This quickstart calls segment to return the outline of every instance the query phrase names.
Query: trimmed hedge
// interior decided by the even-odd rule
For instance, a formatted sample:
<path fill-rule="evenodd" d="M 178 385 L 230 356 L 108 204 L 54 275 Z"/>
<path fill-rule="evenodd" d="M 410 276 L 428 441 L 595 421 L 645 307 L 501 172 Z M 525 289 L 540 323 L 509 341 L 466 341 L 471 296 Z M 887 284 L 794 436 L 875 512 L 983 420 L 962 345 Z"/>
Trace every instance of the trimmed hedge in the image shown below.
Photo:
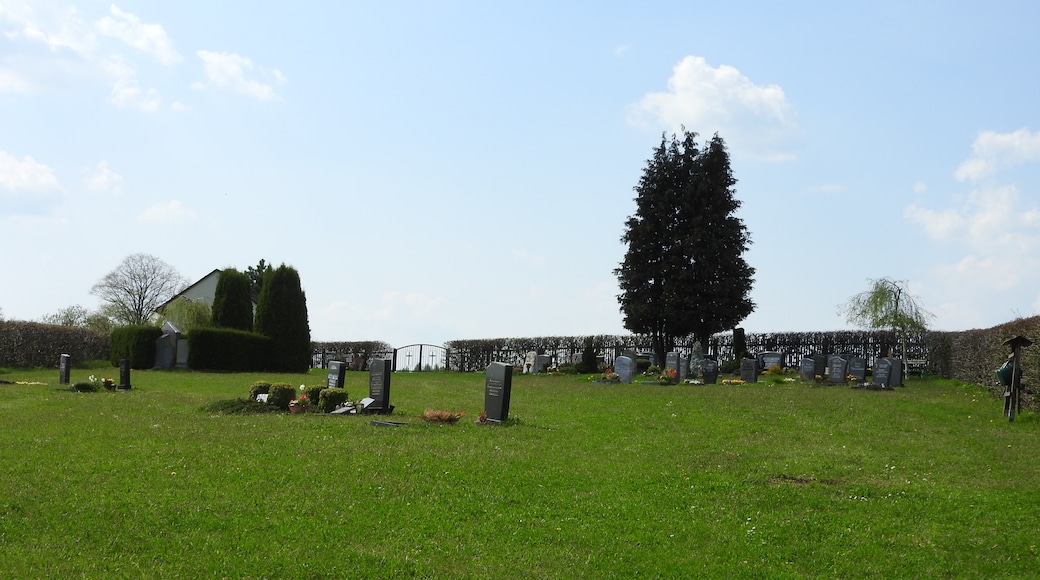
<path fill-rule="evenodd" d="M 329 413 L 333 411 L 340 405 L 348 401 L 348 395 L 346 390 L 341 388 L 325 388 L 321 390 L 318 400 L 318 411 L 325 413 Z"/>
<path fill-rule="evenodd" d="M 226 328 L 196 328 L 188 333 L 189 348 L 188 365 L 190 369 L 244 372 L 269 370 L 265 368 L 269 353 L 270 341 L 267 337 L 254 333 Z"/>
<path fill-rule="evenodd" d="M 110 338 L 110 344 L 109 359 L 115 367 L 121 359 L 128 359 L 131 369 L 150 369 L 154 367 L 156 351 L 156 341 L 162 334 L 162 330 L 158 326 L 134 325 L 113 328 Z"/>
<path fill-rule="evenodd" d="M 61 354 L 69 354 L 74 365 L 79 362 L 91 360 L 109 360 L 110 341 L 108 333 L 82 328 L 21 321 L 0 320 L 0 367 L 21 368 L 47 367 L 58 368 Z"/>
<path fill-rule="evenodd" d="M 287 383 L 275 383 L 271 385 L 268 400 L 268 404 L 282 410 L 288 410 L 289 404 L 292 400 L 296 398 L 296 393 L 294 388 Z"/>

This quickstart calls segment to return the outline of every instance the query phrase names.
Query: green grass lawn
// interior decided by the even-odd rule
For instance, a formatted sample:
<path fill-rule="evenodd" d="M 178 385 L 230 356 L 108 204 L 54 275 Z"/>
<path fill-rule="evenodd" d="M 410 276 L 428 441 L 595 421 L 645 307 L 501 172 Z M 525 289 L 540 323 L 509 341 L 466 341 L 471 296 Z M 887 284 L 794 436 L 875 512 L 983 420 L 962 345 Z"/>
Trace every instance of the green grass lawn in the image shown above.
<path fill-rule="evenodd" d="M 582 376 L 514 376 L 510 424 L 493 427 L 474 423 L 483 403 L 483 374 L 394 373 L 390 395 L 401 427 L 372 427 L 371 417 L 306 414 L 219 415 L 203 410 L 208 403 L 245 396 L 254 379 L 321 384 L 325 375 L 272 375 L 134 371 L 130 392 L 73 393 L 59 388 L 56 370 L 0 372 L 4 381 L 44 381 L 46 385 L 0 384 L 0 578 L 78 577 L 385 578 L 844 578 L 1034 578 L 1040 570 L 1040 471 L 1034 453 L 1040 446 L 1040 422 L 1028 412 L 1009 425 L 999 402 L 977 388 L 936 380 L 913 380 L 893 393 L 795 383 L 724 386 L 595 385 Z M 428 424 L 417 417 L 427 408 L 468 412 L 456 425 Z M 347 373 L 347 389 L 354 400 L 367 394 L 367 373 Z M 99 371 L 73 370 L 73 383 Z"/>

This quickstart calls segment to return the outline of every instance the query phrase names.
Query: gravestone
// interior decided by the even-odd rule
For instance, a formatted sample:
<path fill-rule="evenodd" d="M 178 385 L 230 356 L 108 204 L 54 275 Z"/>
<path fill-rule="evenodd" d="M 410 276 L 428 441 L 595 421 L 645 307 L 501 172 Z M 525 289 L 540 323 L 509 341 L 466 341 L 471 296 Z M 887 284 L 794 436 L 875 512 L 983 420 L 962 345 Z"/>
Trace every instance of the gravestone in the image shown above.
<path fill-rule="evenodd" d="M 854 377 L 857 382 L 865 382 L 866 378 L 866 360 L 864 357 L 854 356 L 848 359 L 847 368 L 848 374 Z"/>
<path fill-rule="evenodd" d="M 547 367 L 551 364 L 552 360 L 551 356 L 545 355 L 536 355 L 534 362 L 534 373 L 539 374 L 545 371 Z"/>
<path fill-rule="evenodd" d="M 343 361 L 332 360 L 328 362 L 327 384 L 326 384 L 327 388 L 343 388 L 345 379 L 346 365 Z"/>
<path fill-rule="evenodd" d="M 120 381 L 118 387 L 121 390 L 131 390 L 131 381 L 130 376 L 131 372 L 129 360 L 124 358 L 119 360 L 119 371 Z"/>
<path fill-rule="evenodd" d="M 800 360 L 799 369 L 800 378 L 805 381 L 814 381 L 817 374 L 815 360 L 809 357 L 804 357 Z"/>
<path fill-rule="evenodd" d="M 536 360 L 538 354 L 534 351 L 529 351 L 526 356 L 524 364 L 524 373 L 527 374 L 535 372 L 534 367 Z"/>
<path fill-rule="evenodd" d="M 71 355 L 67 354 L 61 354 L 59 364 L 59 384 L 70 384 L 71 360 Z"/>
<path fill-rule="evenodd" d="M 820 376 L 821 378 L 827 375 L 827 356 L 823 354 L 818 354 L 811 356 L 814 362 L 815 370 L 815 375 Z"/>
<path fill-rule="evenodd" d="M 828 380 L 835 383 L 844 384 L 847 382 L 847 363 L 846 359 L 839 355 L 831 355 L 828 360 Z"/>
<path fill-rule="evenodd" d="M 373 401 L 365 406 L 365 412 L 370 413 L 389 414 L 394 409 L 390 402 L 391 359 L 373 359 L 369 367 L 369 397 Z"/>
<path fill-rule="evenodd" d="M 679 373 L 679 378 L 680 382 L 687 380 L 689 373 L 689 365 L 690 361 L 689 358 L 683 355 L 679 357 L 679 365 L 678 369 Z"/>
<path fill-rule="evenodd" d="M 179 337 L 176 343 L 176 349 L 175 368 L 182 369 L 188 369 L 189 351 L 190 346 L 188 339 Z"/>
<path fill-rule="evenodd" d="M 618 374 L 622 383 L 631 383 L 636 367 L 634 359 L 624 356 L 618 356 L 614 362 L 614 372 Z"/>
<path fill-rule="evenodd" d="M 665 362 L 665 368 L 670 368 L 679 371 L 679 353 L 673 351 L 666 353 Z"/>
<path fill-rule="evenodd" d="M 501 423 L 507 420 L 509 409 L 511 392 L 512 366 L 498 362 L 493 362 L 486 368 L 484 408 L 487 421 Z"/>
<path fill-rule="evenodd" d="M 782 369 L 783 367 L 783 354 L 778 352 L 768 351 L 770 352 L 764 352 L 759 354 L 758 358 L 761 369 L 766 370 L 776 366 Z"/>
<path fill-rule="evenodd" d="M 717 361 L 713 359 L 704 359 L 701 368 L 702 379 L 705 384 L 715 384 L 718 378 L 719 366 Z"/>
<path fill-rule="evenodd" d="M 756 383 L 758 378 L 759 370 L 757 358 L 743 358 L 741 362 L 740 373 L 740 379 L 746 383 Z"/>
<path fill-rule="evenodd" d="M 365 359 L 360 356 L 354 355 L 351 359 L 350 366 L 350 370 L 359 371 L 365 370 Z"/>
<path fill-rule="evenodd" d="M 176 356 L 177 339 L 175 335 L 167 334 L 163 333 L 160 337 L 156 339 L 155 361 L 154 366 L 155 369 L 170 369 L 174 367 Z"/>
<path fill-rule="evenodd" d="M 903 372 L 902 365 L 902 360 L 897 358 L 881 358 L 876 361 L 875 367 L 873 371 L 872 382 L 882 385 L 890 387 L 902 386 L 902 376 Z"/>

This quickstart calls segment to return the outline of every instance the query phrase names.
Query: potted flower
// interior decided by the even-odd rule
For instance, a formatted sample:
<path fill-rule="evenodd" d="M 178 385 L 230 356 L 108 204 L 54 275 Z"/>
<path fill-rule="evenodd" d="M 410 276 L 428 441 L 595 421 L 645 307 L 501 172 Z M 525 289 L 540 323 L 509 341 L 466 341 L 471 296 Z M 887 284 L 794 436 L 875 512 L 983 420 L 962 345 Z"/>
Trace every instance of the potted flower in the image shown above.
<path fill-rule="evenodd" d="M 665 385 L 673 385 L 678 383 L 678 374 L 676 369 L 672 368 L 665 368 L 660 374 L 658 378 L 660 384 Z"/>
<path fill-rule="evenodd" d="M 290 413 L 303 413 L 308 411 L 310 403 L 310 401 L 305 393 L 290 401 L 289 406 Z M 300 389 L 301 391 L 305 390 L 305 385 L 300 385 Z"/>
<path fill-rule="evenodd" d="M 620 383 L 621 379 L 620 375 L 613 370 L 611 367 L 606 367 L 601 377 L 601 382 L 614 383 Z"/>

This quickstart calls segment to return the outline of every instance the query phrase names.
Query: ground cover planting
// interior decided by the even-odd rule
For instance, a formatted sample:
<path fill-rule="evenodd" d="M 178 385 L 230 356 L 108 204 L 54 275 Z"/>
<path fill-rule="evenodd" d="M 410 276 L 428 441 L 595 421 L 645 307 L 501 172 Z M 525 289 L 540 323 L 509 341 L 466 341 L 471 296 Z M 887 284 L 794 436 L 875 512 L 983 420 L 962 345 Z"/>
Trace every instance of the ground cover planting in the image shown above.
<path fill-rule="evenodd" d="M 504 426 L 479 425 L 484 377 L 478 373 L 395 373 L 392 377 L 393 427 L 372 427 L 372 417 L 305 413 L 223 414 L 212 410 L 214 403 L 245 397 L 255 380 L 311 385 L 324 383 L 325 374 L 254 374 L 135 371 L 129 392 L 74 393 L 58 385 L 55 370 L 6 370 L 0 373 L 0 561 L 6 577 L 331 577 L 436 578 L 831 577 L 1032 577 L 1040 567 L 1040 543 L 1035 530 L 1040 472 L 1032 456 L 1040 443 L 1040 422 L 1029 413 L 1008 424 L 999 403 L 979 388 L 947 381 L 914 379 L 893 392 L 780 381 L 738 385 L 595 384 L 584 376 L 514 375 L 510 419 Z M 354 400 L 367 392 L 367 373 L 347 372 L 344 386 Z M 455 423 L 422 419 L 430 409 L 463 414 Z M 72 382 L 109 371 L 73 369 Z"/>

